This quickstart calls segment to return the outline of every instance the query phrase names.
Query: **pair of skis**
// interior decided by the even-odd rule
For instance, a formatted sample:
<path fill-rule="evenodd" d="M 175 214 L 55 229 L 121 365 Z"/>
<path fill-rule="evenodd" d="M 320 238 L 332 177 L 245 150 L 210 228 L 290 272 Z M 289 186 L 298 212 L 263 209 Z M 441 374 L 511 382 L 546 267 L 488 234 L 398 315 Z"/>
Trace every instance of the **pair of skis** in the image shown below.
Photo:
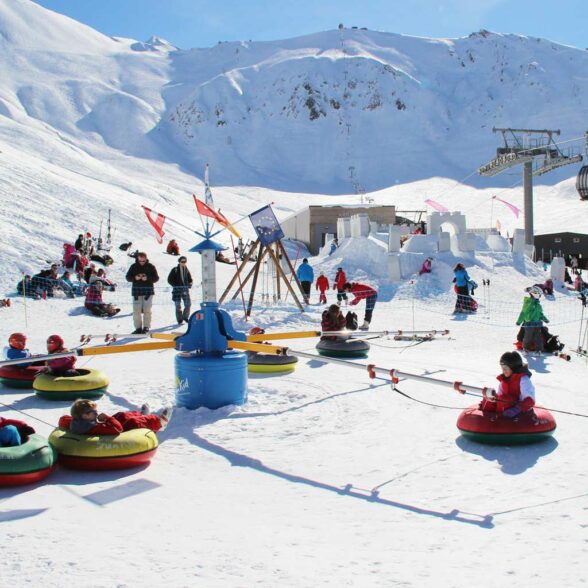
<path fill-rule="evenodd" d="M 444 336 L 449 334 L 450 330 L 444 329 L 446 330 L 426 330 L 404 331 L 400 330 L 395 333 L 391 333 L 394 340 L 399 341 L 429 341 L 434 339 L 436 335 Z"/>

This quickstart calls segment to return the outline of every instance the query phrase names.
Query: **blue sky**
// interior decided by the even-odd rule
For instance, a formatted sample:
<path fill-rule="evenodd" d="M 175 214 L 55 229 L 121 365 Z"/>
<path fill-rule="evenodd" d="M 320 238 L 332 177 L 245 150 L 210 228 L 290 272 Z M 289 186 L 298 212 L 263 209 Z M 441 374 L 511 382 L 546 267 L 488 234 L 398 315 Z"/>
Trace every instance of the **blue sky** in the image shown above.
<path fill-rule="evenodd" d="M 460 37 L 483 28 L 497 32 L 516 33 L 545 38 L 582 48 L 588 48 L 588 0 L 383 0 L 132 0 L 34 0 L 39 4 L 83 22 L 108 35 L 145 40 L 153 35 L 161 36 L 181 48 L 208 47 L 220 41 L 246 40 L 261 41 L 282 39 L 335 28 L 341 23 L 348 27 L 357 26 L 383 31 L 430 37 Z"/>

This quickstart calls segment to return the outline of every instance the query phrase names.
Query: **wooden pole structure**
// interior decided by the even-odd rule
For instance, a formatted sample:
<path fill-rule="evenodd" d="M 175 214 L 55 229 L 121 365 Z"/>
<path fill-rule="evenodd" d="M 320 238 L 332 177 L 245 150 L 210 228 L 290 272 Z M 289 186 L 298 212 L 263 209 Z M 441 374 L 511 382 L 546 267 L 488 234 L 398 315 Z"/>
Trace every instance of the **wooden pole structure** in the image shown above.
<path fill-rule="evenodd" d="M 246 316 L 248 317 L 251 315 L 251 311 L 253 304 L 256 286 L 262 261 L 266 253 L 267 249 L 260 245 L 260 253 L 256 262 L 255 269 L 253 275 L 253 281 L 246 312 Z M 243 287 L 245 283 L 244 281 Z"/>
<path fill-rule="evenodd" d="M 249 251 L 243 260 L 236 273 L 231 280 L 228 285 L 220 299 L 219 304 L 223 302 L 229 293 L 234 284 L 237 280 L 249 261 L 256 249 L 259 244 L 259 240 L 256 240 L 251 246 Z M 242 289 L 245 283 L 242 283 L 240 289 Z"/>
<path fill-rule="evenodd" d="M 275 254 L 273 250 L 269 249 L 269 253 L 273 260 L 277 271 L 284 281 L 288 289 L 292 295 L 296 303 L 301 312 L 304 312 L 304 308 L 296 295 L 291 285 L 287 279 L 282 269 L 278 259 Z M 276 242 L 281 244 L 280 241 Z"/>

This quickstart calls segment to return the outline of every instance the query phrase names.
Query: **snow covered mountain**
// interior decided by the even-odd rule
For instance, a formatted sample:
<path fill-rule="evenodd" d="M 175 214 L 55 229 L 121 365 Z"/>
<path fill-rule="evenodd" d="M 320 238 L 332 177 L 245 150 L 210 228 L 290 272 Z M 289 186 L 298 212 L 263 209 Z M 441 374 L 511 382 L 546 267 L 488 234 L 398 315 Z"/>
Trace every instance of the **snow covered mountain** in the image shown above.
<path fill-rule="evenodd" d="M 365 30 L 341 29 L 275 42 L 229 42 L 205 49 L 179 50 L 157 36 L 144 43 L 129 39 L 109 38 L 84 25 L 25 0 L 11 0 L 0 5 L 0 61 L 4 75 L 0 91 L 0 125 L 3 136 L 10 121 L 37 133 L 46 133 L 100 160 L 111 160 L 120 154 L 171 163 L 192 174 L 201 174 L 205 161 L 215 169 L 215 180 L 226 185 L 264 186 L 283 190 L 342 194 L 372 190 L 429 177 L 464 178 L 493 156 L 500 137 L 492 133 L 493 126 L 562 129 L 562 139 L 582 137 L 588 112 L 588 52 L 537 38 L 481 32 L 457 40 L 420 38 Z M 552 183 L 575 174 L 576 168 L 569 167 L 540 179 Z M 499 176 L 492 183 L 506 182 Z"/>

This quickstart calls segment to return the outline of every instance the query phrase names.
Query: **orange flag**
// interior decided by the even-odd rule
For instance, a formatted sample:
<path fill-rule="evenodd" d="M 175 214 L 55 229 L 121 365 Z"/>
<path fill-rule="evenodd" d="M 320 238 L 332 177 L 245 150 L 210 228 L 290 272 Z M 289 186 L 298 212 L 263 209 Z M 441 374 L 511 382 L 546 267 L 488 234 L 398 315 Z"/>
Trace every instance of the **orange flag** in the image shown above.
<path fill-rule="evenodd" d="M 194 194 L 193 196 L 197 210 L 200 215 L 212 218 L 233 233 L 237 238 L 241 238 L 240 234 L 234 228 L 226 218 L 220 213 L 214 210 L 203 202 L 198 199 Z"/>

